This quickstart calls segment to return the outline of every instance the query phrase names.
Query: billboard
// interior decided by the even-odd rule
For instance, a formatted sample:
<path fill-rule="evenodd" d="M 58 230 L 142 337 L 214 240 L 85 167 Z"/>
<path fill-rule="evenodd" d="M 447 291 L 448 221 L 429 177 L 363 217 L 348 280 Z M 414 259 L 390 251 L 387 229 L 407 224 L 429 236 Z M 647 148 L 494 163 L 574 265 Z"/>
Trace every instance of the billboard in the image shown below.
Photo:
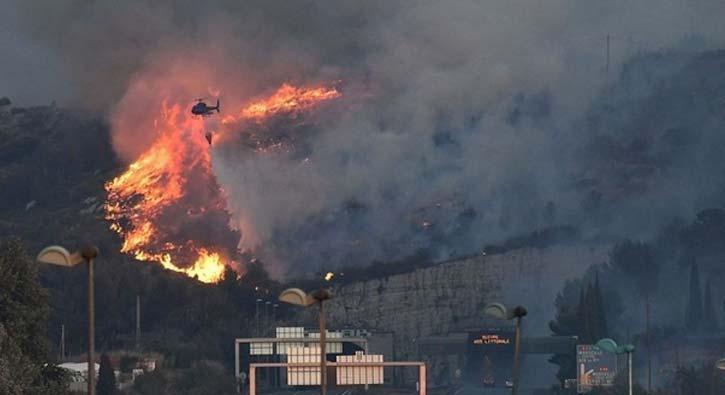
<path fill-rule="evenodd" d="M 492 328 L 475 332 L 469 332 L 467 349 L 466 374 L 468 381 L 480 387 L 505 387 L 506 381 L 511 378 L 515 337 L 515 332 L 509 328 Z"/>
<path fill-rule="evenodd" d="M 590 391 L 595 387 L 608 386 L 613 386 L 617 372 L 617 358 L 616 354 L 605 352 L 595 345 L 577 345 L 577 393 L 586 393 Z"/>

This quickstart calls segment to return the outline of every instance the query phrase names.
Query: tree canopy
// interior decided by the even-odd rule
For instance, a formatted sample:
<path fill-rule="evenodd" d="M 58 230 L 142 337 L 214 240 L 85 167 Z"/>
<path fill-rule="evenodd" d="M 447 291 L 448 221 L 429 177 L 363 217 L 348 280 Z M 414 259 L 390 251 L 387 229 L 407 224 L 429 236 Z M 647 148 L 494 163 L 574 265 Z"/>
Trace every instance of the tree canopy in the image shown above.
<path fill-rule="evenodd" d="M 117 390 L 113 366 L 108 355 L 104 353 L 101 356 L 98 376 L 98 380 L 96 384 L 96 391 L 97 395 L 114 395 Z"/>
<path fill-rule="evenodd" d="M 46 292 L 37 281 L 37 263 L 28 259 L 20 242 L 13 240 L 0 243 L 0 394 L 60 394 L 65 392 L 65 383 L 68 376 L 48 364 L 48 344 L 45 335 L 45 325 L 48 312 Z"/>

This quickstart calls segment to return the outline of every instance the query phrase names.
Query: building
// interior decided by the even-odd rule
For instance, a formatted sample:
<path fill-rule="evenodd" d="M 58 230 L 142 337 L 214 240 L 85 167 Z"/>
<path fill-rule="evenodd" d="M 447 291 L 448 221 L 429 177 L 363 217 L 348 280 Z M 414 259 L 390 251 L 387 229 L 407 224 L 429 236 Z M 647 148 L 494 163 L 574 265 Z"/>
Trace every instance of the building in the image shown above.
<path fill-rule="evenodd" d="M 242 386 L 247 383 L 249 364 L 253 362 L 288 362 L 292 359 L 310 362 L 315 358 L 319 362 L 319 342 L 320 334 L 318 329 L 299 327 L 276 327 L 274 338 L 253 338 L 235 339 L 235 375 Z M 375 354 L 386 360 L 393 360 L 394 350 L 393 334 L 389 332 L 377 332 L 364 329 L 342 329 L 340 330 L 327 330 L 326 335 L 326 352 L 328 361 L 335 361 L 341 356 L 354 356 L 358 353 Z M 259 369 L 258 376 L 258 384 L 262 387 L 283 387 L 287 385 L 288 373 L 285 368 L 274 369 Z M 392 382 L 395 378 L 395 374 L 384 379 Z"/>
<path fill-rule="evenodd" d="M 88 377 L 88 362 L 67 362 L 58 365 L 58 366 L 71 372 L 71 382 L 68 389 L 73 392 L 80 392 L 87 393 Z M 100 366 L 97 362 L 94 366 L 96 377 L 97 379 Z"/>

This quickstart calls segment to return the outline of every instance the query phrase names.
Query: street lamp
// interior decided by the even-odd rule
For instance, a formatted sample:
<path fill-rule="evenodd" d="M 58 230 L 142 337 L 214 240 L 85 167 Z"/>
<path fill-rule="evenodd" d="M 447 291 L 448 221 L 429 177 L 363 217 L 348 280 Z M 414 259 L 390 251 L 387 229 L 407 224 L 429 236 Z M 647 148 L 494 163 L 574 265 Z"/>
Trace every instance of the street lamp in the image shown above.
<path fill-rule="evenodd" d="M 332 298 L 330 291 L 326 289 L 320 289 L 309 294 L 297 288 L 291 288 L 283 291 L 279 297 L 279 301 L 302 307 L 308 307 L 319 303 L 319 317 L 320 339 L 320 365 L 321 395 L 327 395 L 326 370 L 326 328 L 324 306 L 324 301 Z"/>
<path fill-rule="evenodd" d="M 513 374 L 513 382 L 512 395 L 517 395 L 519 383 L 519 360 L 520 350 L 521 322 L 522 318 L 527 315 L 527 310 L 522 306 L 517 306 L 512 309 L 509 309 L 501 303 L 489 303 L 484 308 L 484 314 L 490 317 L 501 320 L 509 320 L 516 319 L 515 344 Z"/>
<path fill-rule="evenodd" d="M 87 381 L 88 387 L 87 391 L 89 395 L 94 395 L 95 393 L 94 338 L 94 280 L 93 263 L 94 259 L 98 254 L 98 249 L 93 246 L 86 247 L 71 254 L 65 248 L 58 246 L 49 246 L 42 250 L 37 256 L 36 261 L 47 264 L 70 267 L 74 266 L 84 261 L 87 263 L 88 271 L 88 366 L 88 377 Z"/>
<path fill-rule="evenodd" d="M 608 338 L 605 338 L 598 341 L 595 345 L 604 351 L 609 353 L 613 353 L 619 355 L 623 354 L 627 354 L 628 358 L 628 391 L 629 395 L 633 395 L 633 382 L 632 359 L 632 355 L 635 349 L 633 345 L 629 344 L 620 346 L 613 340 Z"/>
<path fill-rule="evenodd" d="M 721 380 L 718 376 L 718 371 L 725 371 L 725 357 L 715 362 L 713 366 L 711 378 L 711 386 L 710 393 L 715 394 L 719 389 Z"/>
<path fill-rule="evenodd" d="M 277 328 L 276 327 L 277 322 L 276 315 L 276 311 L 279 306 L 279 304 L 275 303 L 273 305 L 272 317 L 273 327 Z"/>
<path fill-rule="evenodd" d="M 257 298 L 255 304 L 255 320 L 256 330 L 255 332 L 256 336 L 260 336 L 260 327 L 259 318 L 260 313 L 259 308 L 259 303 L 263 301 L 261 300 L 263 299 Z"/>
<path fill-rule="evenodd" d="M 725 370 L 725 358 L 719 360 L 715 363 L 715 367 L 719 370 Z"/>

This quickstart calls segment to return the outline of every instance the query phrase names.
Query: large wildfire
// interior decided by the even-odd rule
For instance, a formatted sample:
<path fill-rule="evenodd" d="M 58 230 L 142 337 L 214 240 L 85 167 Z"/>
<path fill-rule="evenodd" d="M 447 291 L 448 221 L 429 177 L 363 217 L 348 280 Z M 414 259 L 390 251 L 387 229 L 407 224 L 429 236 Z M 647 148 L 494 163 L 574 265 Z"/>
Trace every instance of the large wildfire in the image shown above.
<path fill-rule="evenodd" d="M 203 136 L 212 132 L 206 129 L 206 120 L 192 116 L 187 105 L 165 101 L 159 104 L 159 115 L 153 122 L 155 141 L 128 168 L 125 172 L 106 184 L 107 197 L 106 216 L 111 228 L 121 236 L 123 241 L 121 251 L 133 255 L 137 260 L 158 262 L 167 269 L 183 273 L 204 282 L 215 282 L 221 279 L 226 266 L 241 269 L 234 260 L 237 253 L 230 245 L 236 246 L 240 236 L 229 229 L 229 214 L 224 193 L 213 174 L 209 146 Z M 264 123 L 268 118 L 283 116 L 294 117 L 313 108 L 322 102 L 340 97 L 340 91 L 331 87 L 296 87 L 289 84 L 284 84 L 270 96 L 249 102 L 240 109 L 224 116 L 221 123 L 227 134 L 230 124 L 243 129 L 245 123 Z M 221 236 L 216 231 L 221 227 L 226 231 Z"/>

